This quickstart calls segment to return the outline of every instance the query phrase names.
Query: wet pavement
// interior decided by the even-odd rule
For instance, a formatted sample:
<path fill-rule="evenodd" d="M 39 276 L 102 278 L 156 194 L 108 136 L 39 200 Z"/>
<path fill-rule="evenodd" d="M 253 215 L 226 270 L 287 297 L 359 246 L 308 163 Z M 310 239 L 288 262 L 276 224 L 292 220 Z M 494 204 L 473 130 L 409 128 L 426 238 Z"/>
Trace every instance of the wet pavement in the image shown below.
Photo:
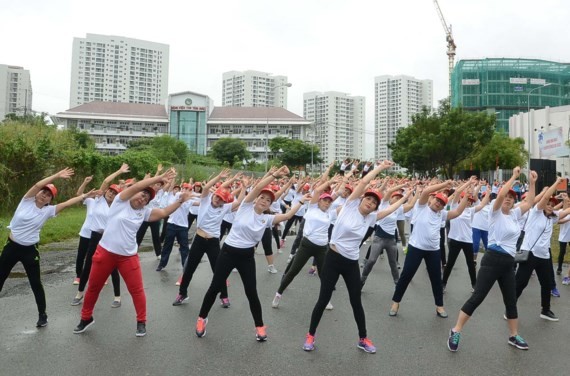
<path fill-rule="evenodd" d="M 178 291 L 175 283 L 182 270 L 176 248 L 165 271 L 155 272 L 157 261 L 153 252 L 140 252 L 146 293 L 148 317 L 146 338 L 135 338 L 136 319 L 132 302 L 123 283 L 122 308 L 110 308 L 113 297 L 111 283 L 103 289 L 94 312 L 95 324 L 80 336 L 71 332 L 78 322 L 81 306 L 69 306 L 78 286 L 73 286 L 76 240 L 53 245 L 62 251 L 42 253 L 43 281 L 47 295 L 49 326 L 36 330 L 37 311 L 27 278 L 9 278 L 0 294 L 0 375 L 292 375 L 309 373 L 320 375 L 372 374 L 401 375 L 501 375 L 568 374 L 567 343 L 570 333 L 570 287 L 558 285 L 563 297 L 552 299 L 552 309 L 560 318 L 560 322 L 550 322 L 540 319 L 540 296 L 537 278 L 533 278 L 519 301 L 520 332 L 530 345 L 530 351 L 517 350 L 507 344 L 508 329 L 502 317 L 504 308 L 499 290 L 496 285 L 464 330 L 459 352 L 451 354 L 446 348 L 447 333 L 456 320 L 459 308 L 469 296 L 469 280 L 465 264 L 461 255 L 449 281 L 445 302 L 450 318 L 437 318 L 425 267 L 421 266 L 404 297 L 397 318 L 388 316 L 393 289 L 387 259 L 379 259 L 362 292 L 369 336 L 378 348 L 377 355 L 366 354 L 356 348 L 357 332 L 344 282 L 340 280 L 332 299 L 334 310 L 325 312 L 317 332 L 315 352 L 306 353 L 301 348 L 318 294 L 319 280 L 303 270 L 286 291 L 279 309 L 271 309 L 271 302 L 282 274 L 268 274 L 265 256 L 256 254 L 258 288 L 269 339 L 265 344 L 255 341 L 253 323 L 239 275 L 233 272 L 229 279 L 232 308 L 224 309 L 216 303 L 210 314 L 207 335 L 201 340 L 194 335 L 194 324 L 204 295 L 212 276 L 208 262 L 201 263 L 190 286 L 188 303 L 175 308 L 171 304 Z M 285 253 L 276 255 L 276 266 L 282 272 L 293 238 L 289 237 Z M 151 250 L 146 239 L 142 250 Z"/>

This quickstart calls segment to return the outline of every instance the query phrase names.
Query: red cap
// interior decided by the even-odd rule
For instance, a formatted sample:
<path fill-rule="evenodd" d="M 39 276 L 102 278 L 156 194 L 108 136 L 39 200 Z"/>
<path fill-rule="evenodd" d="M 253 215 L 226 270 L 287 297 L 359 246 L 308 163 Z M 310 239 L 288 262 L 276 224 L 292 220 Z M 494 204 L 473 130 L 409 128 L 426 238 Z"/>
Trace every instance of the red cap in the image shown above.
<path fill-rule="evenodd" d="M 134 184 L 135 183 L 134 178 L 130 178 L 126 180 L 125 181 L 125 185 L 129 186 L 130 185 Z"/>
<path fill-rule="evenodd" d="M 364 197 L 371 196 L 377 199 L 379 205 L 382 200 L 382 195 L 377 191 L 372 189 L 368 189 L 364 194 Z"/>
<path fill-rule="evenodd" d="M 218 188 L 223 184 L 221 182 L 217 182 L 215 185 L 216 188 Z"/>
<path fill-rule="evenodd" d="M 403 193 L 400 191 L 398 190 L 394 192 L 391 195 L 391 197 L 395 197 L 398 196 L 403 197 Z"/>
<path fill-rule="evenodd" d="M 309 190 L 310 188 L 310 184 L 306 183 L 305 185 L 304 183 L 303 190 Z"/>
<path fill-rule="evenodd" d="M 326 193 L 322 193 L 319 197 L 319 200 L 326 199 L 330 199 L 332 202 L 333 198 L 330 194 L 325 192 Z"/>
<path fill-rule="evenodd" d="M 144 192 L 145 190 L 148 194 L 149 192 L 149 202 L 153 200 L 156 194 L 155 190 L 151 187 L 150 186 L 143 189 Z"/>
<path fill-rule="evenodd" d="M 118 195 L 121 191 L 120 187 L 116 184 L 111 184 L 113 185 L 110 185 L 108 189 L 110 189 L 114 191 L 115 191 Z"/>
<path fill-rule="evenodd" d="M 348 190 L 352 193 L 354 190 L 354 189 L 350 184 L 346 184 L 344 188 Z"/>
<path fill-rule="evenodd" d="M 52 184 L 47 184 L 41 189 L 45 189 L 51 192 L 52 198 L 55 198 L 58 192 L 56 187 Z"/>
<path fill-rule="evenodd" d="M 549 198 L 549 202 L 553 202 L 555 204 L 553 205 L 557 205 L 559 202 L 559 201 L 555 196 L 553 196 Z"/>
<path fill-rule="evenodd" d="M 275 195 L 270 185 L 265 187 L 260 191 L 260 195 L 264 193 L 267 193 L 270 197 L 273 203 L 274 200 L 275 202 Z"/>
<path fill-rule="evenodd" d="M 214 193 L 214 195 L 218 196 L 223 201 L 226 203 L 230 203 L 233 202 L 234 198 L 229 189 L 225 188 L 218 188 Z"/>
<path fill-rule="evenodd" d="M 434 197 L 437 199 L 441 200 L 444 204 L 445 206 L 448 202 L 448 196 L 441 192 L 437 192 Z"/>
<path fill-rule="evenodd" d="M 183 183 L 182 186 L 182 188 L 187 189 L 191 189 L 192 187 L 192 185 L 188 183 Z"/>
<path fill-rule="evenodd" d="M 468 197 L 468 200 L 472 202 L 476 202 L 476 200 L 473 196 L 473 195 L 470 194 Z M 462 192 L 460 196 L 460 198 L 464 198 L 466 194 L 466 192 Z"/>
<path fill-rule="evenodd" d="M 516 200 L 517 196 L 516 192 L 512 189 L 508 189 L 508 191 L 507 195 L 512 195 L 513 197 L 514 198 L 515 198 Z M 504 187 L 500 189 L 499 192 L 504 188 Z"/>

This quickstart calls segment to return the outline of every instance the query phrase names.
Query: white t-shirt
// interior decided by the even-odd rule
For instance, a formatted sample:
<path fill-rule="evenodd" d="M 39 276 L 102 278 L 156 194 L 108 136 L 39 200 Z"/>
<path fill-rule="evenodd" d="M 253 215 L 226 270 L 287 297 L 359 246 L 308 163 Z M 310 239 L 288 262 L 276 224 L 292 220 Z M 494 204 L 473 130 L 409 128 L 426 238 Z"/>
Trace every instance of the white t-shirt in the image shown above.
<path fill-rule="evenodd" d="M 83 224 L 80 230 L 79 235 L 84 238 L 90 238 L 91 236 L 91 223 L 92 221 L 91 214 L 93 206 L 94 200 L 93 198 L 85 198 L 87 199 L 83 200 L 83 205 L 87 208 L 86 212 L 86 216 Z"/>
<path fill-rule="evenodd" d="M 414 224 L 414 228 L 410 237 L 409 244 L 416 248 L 426 251 L 438 251 L 440 247 L 440 230 L 442 222 L 445 223 L 448 212 L 445 210 L 441 210 L 437 212 L 433 211 L 427 204 L 421 205 L 418 204 L 414 210 L 414 215 L 412 221 Z"/>
<path fill-rule="evenodd" d="M 404 210 L 402 206 L 399 206 L 395 211 L 376 222 L 376 224 L 380 226 L 384 232 L 392 235 L 396 233 L 395 232 L 397 227 L 397 223 L 398 217 L 404 213 Z M 387 209 L 390 205 L 388 201 L 383 201 L 378 210 L 383 210 Z"/>
<path fill-rule="evenodd" d="M 287 193 L 283 199 L 285 201 L 291 202 L 293 199 L 296 193 L 296 192 L 295 188 L 292 187 L 291 186 L 287 192 Z"/>
<path fill-rule="evenodd" d="M 298 210 L 295 215 L 296 216 L 300 216 L 300 217 L 304 216 L 305 213 L 308 205 L 308 203 L 305 203 L 305 205 L 302 205 Z M 296 193 L 296 194 L 292 202 L 291 207 L 292 207 L 301 201 L 304 195 L 301 193 Z"/>
<path fill-rule="evenodd" d="M 24 246 L 30 246 L 38 243 L 40 239 L 40 230 L 48 219 L 56 216 L 56 205 L 47 205 L 41 208 L 38 208 L 35 203 L 35 197 L 30 197 L 28 198 L 23 198 L 20 202 L 9 225 L 7 227 L 10 231 L 12 235 L 12 239 L 17 243 Z"/>
<path fill-rule="evenodd" d="M 110 207 L 106 200 L 104 196 L 100 196 L 95 199 L 92 205 L 91 218 L 92 216 L 91 222 L 90 231 L 101 233 L 105 230 L 108 220 L 109 213 Z"/>
<path fill-rule="evenodd" d="M 310 204 L 306 214 L 305 215 L 305 224 L 303 230 L 303 235 L 314 244 L 321 246 L 328 244 L 328 229 L 330 225 L 330 219 L 329 212 L 324 212 L 318 207 L 318 203 Z"/>
<path fill-rule="evenodd" d="M 361 242 L 369 227 L 373 226 L 376 220 L 377 210 L 365 216 L 359 212 L 360 199 L 354 199 L 347 201 L 341 209 L 332 232 L 330 244 L 334 245 L 339 253 L 343 256 L 351 260 L 359 260 L 359 247 Z"/>
<path fill-rule="evenodd" d="M 550 259 L 549 249 L 553 228 L 553 224 L 558 222 L 558 213 L 548 218 L 544 214 L 543 210 L 538 210 L 535 206 L 529 210 L 529 216 L 521 249 L 526 250 L 530 250 L 536 258 L 546 259 Z"/>
<path fill-rule="evenodd" d="M 174 212 L 170 214 L 167 222 L 179 226 L 188 228 L 188 215 L 191 204 L 190 200 L 186 200 L 179 208 L 177 208 Z M 180 193 L 175 194 L 175 199 L 179 199 Z"/>
<path fill-rule="evenodd" d="M 336 212 L 337 208 L 340 206 L 344 205 L 347 199 L 340 196 L 338 196 L 331 204 L 329 208 L 330 213 L 334 212 L 335 214 L 330 216 L 331 220 L 331 223 L 334 225 L 338 216 Z"/>
<path fill-rule="evenodd" d="M 199 212 L 200 208 L 200 206 L 198 205 L 192 205 L 189 210 L 190 214 L 196 215 L 197 216 Z M 201 200 L 198 196 L 198 198 L 194 198 L 189 200 L 189 202 L 201 202 Z"/>
<path fill-rule="evenodd" d="M 570 242 L 570 222 L 566 222 L 559 225 L 559 236 L 558 241 L 561 242 Z"/>
<path fill-rule="evenodd" d="M 489 238 L 488 244 L 491 245 L 495 244 L 499 246 L 514 257 L 516 252 L 516 244 L 521 230 L 518 223 L 519 220 L 522 215 L 520 208 L 517 207 L 511 210 L 506 216 L 500 208 L 494 212 L 491 208 L 490 213 Z"/>
<path fill-rule="evenodd" d="M 120 195 L 117 194 L 109 210 L 108 222 L 99 244 L 108 251 L 119 255 L 128 256 L 136 255 L 138 249 L 136 239 L 137 232 L 143 221 L 148 221 L 151 213 L 152 209 L 147 206 L 141 209 L 133 209 L 129 200 L 124 201 L 120 199 Z"/>
<path fill-rule="evenodd" d="M 478 212 L 475 213 L 473 218 L 472 227 L 480 230 L 487 231 L 489 230 L 489 211 L 491 210 L 491 206 L 489 202 Z"/>
<path fill-rule="evenodd" d="M 281 213 L 281 209 L 280 200 L 275 200 L 277 201 L 272 202 L 269 209 L 271 213 Z"/>
<path fill-rule="evenodd" d="M 254 247 L 261 239 L 266 228 L 271 228 L 275 215 L 267 214 L 257 214 L 254 210 L 254 202 L 243 202 L 237 210 L 232 228 L 225 241 L 225 243 L 233 247 L 245 249 Z"/>
<path fill-rule="evenodd" d="M 473 207 L 465 208 L 461 215 L 451 220 L 450 221 L 450 230 L 447 238 L 461 242 L 472 243 L 473 241 L 472 221 L 474 216 L 475 208 Z"/>
<path fill-rule="evenodd" d="M 220 227 L 224 216 L 232 210 L 233 203 L 226 203 L 215 209 L 211 203 L 213 195 L 209 194 L 208 196 L 202 198 L 200 202 L 199 211 L 197 221 L 197 228 L 199 228 L 205 232 L 210 236 L 219 238 L 220 234 Z"/>

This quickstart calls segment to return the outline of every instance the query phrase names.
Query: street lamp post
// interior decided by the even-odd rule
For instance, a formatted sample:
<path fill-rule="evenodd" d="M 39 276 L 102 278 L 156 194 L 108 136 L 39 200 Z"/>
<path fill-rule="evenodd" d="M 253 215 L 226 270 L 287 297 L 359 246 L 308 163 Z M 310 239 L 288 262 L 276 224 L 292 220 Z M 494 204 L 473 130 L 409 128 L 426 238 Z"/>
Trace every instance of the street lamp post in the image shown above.
<path fill-rule="evenodd" d="M 529 91 L 527 95 L 527 107 L 528 105 L 527 114 L 527 127 L 528 131 L 527 133 L 529 145 L 528 146 L 529 155 L 528 160 L 528 172 L 530 173 L 531 152 L 532 142 L 531 135 L 531 131 L 532 125 L 531 127 L 530 106 L 530 94 L 534 91 L 552 85 L 552 83 L 546 83 L 542 85 L 534 88 L 530 90 Z M 527 174 L 527 178 L 528 180 L 528 176 Z"/>
<path fill-rule="evenodd" d="M 266 128 L 265 132 L 266 136 L 265 149 L 265 172 L 269 171 L 268 170 L 268 152 L 269 132 L 269 115 L 267 112 L 266 123 Z M 273 93 L 275 89 L 282 87 L 291 87 L 293 83 L 283 83 L 285 84 L 276 85 L 270 88 L 270 93 Z M 269 112 L 269 109 L 266 111 Z"/>

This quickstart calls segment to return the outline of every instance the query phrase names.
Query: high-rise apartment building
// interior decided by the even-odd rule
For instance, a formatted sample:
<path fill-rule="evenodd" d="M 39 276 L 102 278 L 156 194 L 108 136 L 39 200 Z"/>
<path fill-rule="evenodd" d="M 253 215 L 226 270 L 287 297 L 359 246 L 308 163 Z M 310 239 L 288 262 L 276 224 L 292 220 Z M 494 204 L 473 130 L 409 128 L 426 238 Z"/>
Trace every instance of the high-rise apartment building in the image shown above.
<path fill-rule="evenodd" d="M 0 64 L 0 121 L 4 120 L 5 116 L 10 113 L 14 113 L 18 115 L 24 115 L 31 114 L 32 104 L 32 89 L 29 71 L 22 68 L 23 67 Z"/>
<path fill-rule="evenodd" d="M 375 140 L 374 147 L 376 160 L 392 159 L 390 150 L 387 146 L 394 141 L 398 130 L 406 127 L 411 124 L 413 115 L 421 111 L 424 106 L 431 110 L 433 105 L 433 84 L 432 80 L 422 80 L 403 75 L 394 76 L 384 75 L 375 77 Z M 402 169 L 396 166 L 392 170 L 399 173 Z"/>
<path fill-rule="evenodd" d="M 287 108 L 287 87 L 291 85 L 287 83 L 287 76 L 273 76 L 268 73 L 249 70 L 247 71 L 231 71 L 223 73 L 222 106 L 255 107 L 276 107 Z"/>
<path fill-rule="evenodd" d="M 79 105 L 93 101 L 102 101 L 151 104 L 163 104 L 168 96 L 169 45 L 117 36 L 110 36 L 94 34 L 87 34 L 86 38 L 74 38 L 73 44 L 70 99 L 70 107 L 73 108 Z"/>
<path fill-rule="evenodd" d="M 366 134 L 365 125 L 365 98 L 361 96 L 353 96 L 340 92 L 331 91 L 327 92 L 308 92 L 303 95 L 303 110 L 304 118 L 314 123 L 310 139 L 320 147 L 320 155 L 326 165 L 334 160 L 342 160 L 348 157 L 362 159 Z"/>

